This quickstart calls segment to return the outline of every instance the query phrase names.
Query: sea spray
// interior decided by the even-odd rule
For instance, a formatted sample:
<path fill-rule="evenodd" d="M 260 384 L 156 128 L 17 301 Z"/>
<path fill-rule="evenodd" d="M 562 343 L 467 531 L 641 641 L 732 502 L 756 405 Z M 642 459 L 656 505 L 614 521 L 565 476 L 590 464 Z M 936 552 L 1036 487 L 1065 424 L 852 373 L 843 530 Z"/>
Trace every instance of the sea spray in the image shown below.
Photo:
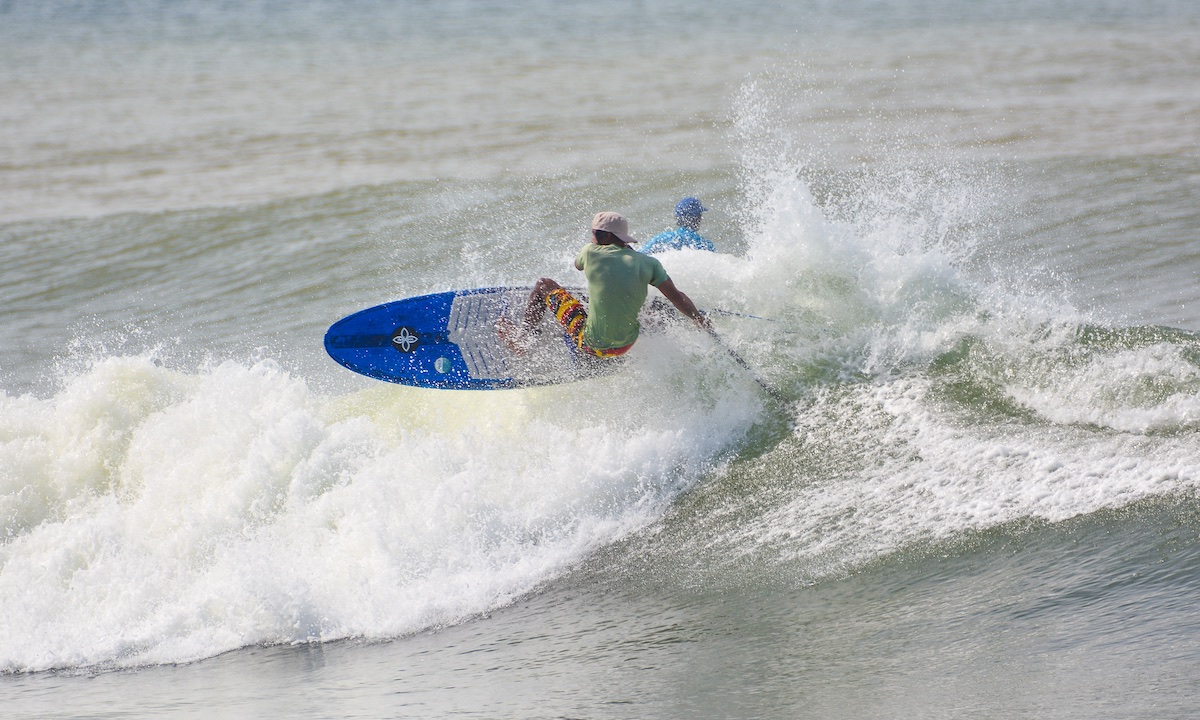
<path fill-rule="evenodd" d="M 1163 327 L 1105 328 L 1065 302 L 1035 255 L 1013 256 L 990 247 L 999 230 L 988 172 L 963 172 L 950 165 L 910 172 L 884 167 L 862 172 L 843 196 L 817 201 L 802 166 L 788 167 L 787 158 L 750 157 L 765 170 L 753 174 L 747 254 L 741 263 L 730 262 L 725 300 L 773 322 L 737 324 L 741 340 L 765 342 L 766 352 L 755 357 L 768 372 L 787 376 L 797 391 L 792 435 L 760 455 L 746 456 L 688 498 L 672 521 L 679 533 L 660 537 L 680 565 L 751 568 L 768 576 L 806 582 L 845 576 L 911 547 L 960 542 L 980 532 L 1030 521 L 1053 522 L 1196 493 L 1200 460 L 1193 443 L 1199 364 L 1194 334 Z M 690 268 L 704 263 L 699 252 L 672 260 Z"/>

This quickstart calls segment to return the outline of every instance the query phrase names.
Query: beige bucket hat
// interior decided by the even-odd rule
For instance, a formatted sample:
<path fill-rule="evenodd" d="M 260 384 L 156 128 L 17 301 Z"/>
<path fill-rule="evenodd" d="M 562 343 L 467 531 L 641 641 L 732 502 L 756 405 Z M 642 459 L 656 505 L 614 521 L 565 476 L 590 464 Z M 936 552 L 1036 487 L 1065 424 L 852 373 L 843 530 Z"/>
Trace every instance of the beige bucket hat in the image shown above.
<path fill-rule="evenodd" d="M 629 233 L 628 222 L 625 217 L 616 212 L 607 211 L 597 213 L 594 217 L 591 230 L 598 230 L 610 232 L 626 243 L 635 243 L 638 241 Z"/>

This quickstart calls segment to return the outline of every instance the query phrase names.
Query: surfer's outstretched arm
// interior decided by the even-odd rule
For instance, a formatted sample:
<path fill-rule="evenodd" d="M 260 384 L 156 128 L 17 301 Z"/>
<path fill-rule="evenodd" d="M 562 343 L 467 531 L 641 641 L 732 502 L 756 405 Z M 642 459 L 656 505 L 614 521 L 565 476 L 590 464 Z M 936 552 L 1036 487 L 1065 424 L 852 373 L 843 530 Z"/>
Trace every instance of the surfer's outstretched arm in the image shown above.
<path fill-rule="evenodd" d="M 672 280 L 668 278 L 656 287 L 675 307 L 679 312 L 692 319 L 701 330 L 712 330 L 711 323 L 705 315 L 701 313 L 687 295 L 676 288 Z"/>

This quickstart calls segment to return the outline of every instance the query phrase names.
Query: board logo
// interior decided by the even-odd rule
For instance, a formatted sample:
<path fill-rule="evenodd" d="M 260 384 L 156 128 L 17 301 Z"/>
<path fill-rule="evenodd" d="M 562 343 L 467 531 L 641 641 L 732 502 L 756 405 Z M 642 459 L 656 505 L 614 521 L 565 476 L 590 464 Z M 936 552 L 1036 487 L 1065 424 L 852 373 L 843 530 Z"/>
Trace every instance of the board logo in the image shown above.
<path fill-rule="evenodd" d="M 415 335 L 411 329 L 405 326 L 402 326 L 393 333 L 391 340 L 393 346 L 399 351 L 405 353 L 411 353 L 419 346 L 419 337 Z"/>

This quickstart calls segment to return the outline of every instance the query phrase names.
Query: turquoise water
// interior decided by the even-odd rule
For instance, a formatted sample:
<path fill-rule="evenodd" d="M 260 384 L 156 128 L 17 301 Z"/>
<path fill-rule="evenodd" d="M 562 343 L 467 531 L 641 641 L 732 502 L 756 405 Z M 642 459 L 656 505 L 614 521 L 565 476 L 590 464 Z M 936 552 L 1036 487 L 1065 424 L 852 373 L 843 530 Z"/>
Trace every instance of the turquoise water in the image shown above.
<path fill-rule="evenodd" d="M 883 717 L 1190 718 L 1197 713 L 1196 557 L 1200 398 L 1200 210 L 1200 15 L 1189 3 L 896 3 L 371 3 L 0 3 L 0 451 L 0 700 L 11 717 Z M 662 256 L 671 277 L 701 306 L 759 317 L 717 316 L 718 331 L 786 401 L 776 405 L 717 346 L 687 328 L 640 341 L 620 374 L 563 387 L 483 393 L 415 390 L 366 380 L 330 362 L 319 343 L 327 325 L 356 309 L 412 294 L 555 277 L 565 281 L 594 211 L 618 209 L 641 238 L 665 228 L 680 196 L 701 196 L 717 254 L 683 251 Z"/>

